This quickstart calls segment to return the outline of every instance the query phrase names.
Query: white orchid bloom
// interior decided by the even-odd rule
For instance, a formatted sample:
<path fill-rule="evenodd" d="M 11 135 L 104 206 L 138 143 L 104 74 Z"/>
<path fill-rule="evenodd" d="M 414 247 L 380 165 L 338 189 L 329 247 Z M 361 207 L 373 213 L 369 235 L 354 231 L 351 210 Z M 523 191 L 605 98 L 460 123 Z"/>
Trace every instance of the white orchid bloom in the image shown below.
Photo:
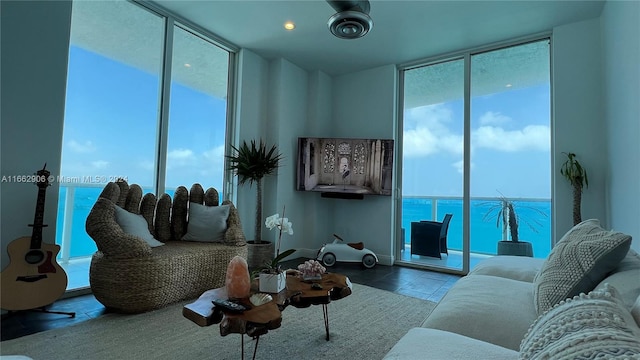
<path fill-rule="evenodd" d="M 265 223 L 265 224 L 268 228 L 270 230 L 277 226 L 278 226 L 279 222 L 280 222 L 279 218 L 279 214 L 275 214 L 266 218 Z"/>
<path fill-rule="evenodd" d="M 265 224 L 269 230 L 276 228 L 283 232 L 290 234 L 288 235 L 293 235 L 292 223 L 290 222 L 288 218 L 280 218 L 280 215 L 276 213 L 273 215 L 266 218 Z"/>
<path fill-rule="evenodd" d="M 289 235 L 293 235 L 292 223 L 287 219 L 289 218 L 282 218 L 280 223 L 278 225 L 279 228 L 283 231 L 289 234 Z"/>

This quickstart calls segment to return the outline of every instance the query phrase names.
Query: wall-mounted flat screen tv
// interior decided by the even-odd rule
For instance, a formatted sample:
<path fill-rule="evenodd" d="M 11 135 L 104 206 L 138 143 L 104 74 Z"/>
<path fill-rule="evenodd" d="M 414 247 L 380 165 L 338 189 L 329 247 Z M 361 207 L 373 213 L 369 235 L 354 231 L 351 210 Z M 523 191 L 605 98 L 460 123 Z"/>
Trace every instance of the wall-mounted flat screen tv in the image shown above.
<path fill-rule="evenodd" d="M 301 137 L 298 140 L 297 171 L 297 183 L 296 190 L 338 194 L 379 195 L 391 195 L 392 187 L 394 141 L 390 139 L 323 138 Z"/>

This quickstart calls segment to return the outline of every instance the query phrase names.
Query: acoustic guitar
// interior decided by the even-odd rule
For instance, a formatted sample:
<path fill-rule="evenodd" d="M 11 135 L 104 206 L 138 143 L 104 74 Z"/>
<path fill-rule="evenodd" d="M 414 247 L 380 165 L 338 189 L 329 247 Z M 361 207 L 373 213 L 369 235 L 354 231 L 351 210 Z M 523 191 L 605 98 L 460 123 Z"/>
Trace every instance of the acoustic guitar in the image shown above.
<path fill-rule="evenodd" d="M 60 250 L 60 245 L 43 243 L 42 238 L 42 228 L 48 226 L 43 224 L 46 189 L 49 185 L 48 179 L 50 174 L 45 165 L 42 170 L 37 171 L 37 178 L 38 193 L 34 220 L 33 224 L 28 224 L 33 228 L 31 237 L 22 237 L 12 241 L 7 248 L 10 261 L 8 266 L 0 273 L 1 281 L 0 308 L 11 311 L 43 308 L 47 305 L 51 304 L 63 295 L 67 286 L 67 275 L 56 261 L 56 257 Z"/>

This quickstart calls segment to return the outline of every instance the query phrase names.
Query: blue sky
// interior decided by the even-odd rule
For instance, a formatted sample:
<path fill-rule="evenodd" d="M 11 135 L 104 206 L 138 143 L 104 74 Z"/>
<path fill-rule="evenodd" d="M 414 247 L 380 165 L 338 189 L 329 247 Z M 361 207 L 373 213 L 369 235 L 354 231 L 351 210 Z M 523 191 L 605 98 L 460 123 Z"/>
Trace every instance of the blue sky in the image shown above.
<path fill-rule="evenodd" d="M 501 193 L 508 197 L 550 198 L 550 167 L 549 84 L 511 90 L 489 95 L 472 98 L 471 111 L 471 196 L 494 197 Z M 404 115 L 404 149 L 403 196 L 462 196 L 463 124 L 463 103 L 461 99 L 450 102 L 406 109 Z"/>
<path fill-rule="evenodd" d="M 103 176 L 110 177 L 124 175 L 131 181 L 146 186 L 152 186 L 156 149 L 159 80 L 157 76 L 109 59 L 87 50 L 72 45 L 70 53 L 63 146 L 62 175 L 66 177 Z M 170 109 L 169 134 L 167 160 L 167 188 L 199 182 L 222 190 L 223 161 L 226 113 L 226 101 L 173 82 Z"/>

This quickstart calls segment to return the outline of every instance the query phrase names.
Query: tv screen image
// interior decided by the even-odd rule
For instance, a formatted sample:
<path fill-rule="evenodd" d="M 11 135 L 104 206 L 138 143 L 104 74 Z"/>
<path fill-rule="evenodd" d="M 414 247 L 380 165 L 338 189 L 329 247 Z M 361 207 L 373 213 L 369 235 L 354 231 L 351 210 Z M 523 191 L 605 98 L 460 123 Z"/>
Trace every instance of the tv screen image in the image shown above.
<path fill-rule="evenodd" d="M 329 193 L 385 195 L 390 196 L 392 191 L 392 185 L 394 141 L 390 139 L 323 138 L 302 137 L 298 139 L 297 180 L 296 190 Z"/>

